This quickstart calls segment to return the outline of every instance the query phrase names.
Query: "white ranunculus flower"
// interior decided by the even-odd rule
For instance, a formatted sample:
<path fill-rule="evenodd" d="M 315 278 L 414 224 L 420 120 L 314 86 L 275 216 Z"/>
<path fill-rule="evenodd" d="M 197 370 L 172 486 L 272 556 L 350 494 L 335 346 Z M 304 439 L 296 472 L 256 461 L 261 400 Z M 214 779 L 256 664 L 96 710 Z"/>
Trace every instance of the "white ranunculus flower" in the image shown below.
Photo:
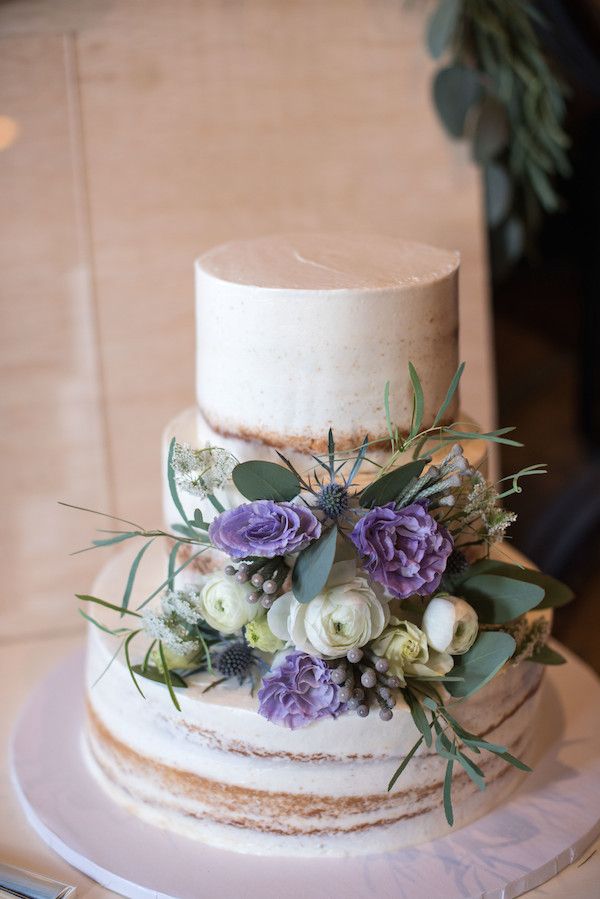
<path fill-rule="evenodd" d="M 250 583 L 241 584 L 233 578 L 219 573 L 209 578 L 200 591 L 198 609 L 200 616 L 211 626 L 223 634 L 231 634 L 238 631 L 251 620 L 264 613 L 263 607 L 259 604 L 250 604 L 246 599 L 254 589 Z"/>
<path fill-rule="evenodd" d="M 464 599 L 449 595 L 434 597 L 429 603 L 424 613 L 422 624 L 429 644 L 433 649 L 453 655 L 458 655 L 466 653 L 474 643 L 478 632 L 478 618 L 476 612 Z"/>
<path fill-rule="evenodd" d="M 407 620 L 401 621 L 393 618 L 384 632 L 371 646 L 373 653 L 378 656 L 386 658 L 389 663 L 389 674 L 396 675 L 404 685 L 406 675 L 427 677 L 446 674 L 454 665 L 452 657 L 446 653 L 430 650 L 425 633 L 413 623 Z"/>
<path fill-rule="evenodd" d="M 290 592 L 279 598 L 268 612 L 269 627 L 276 636 L 294 645 L 297 649 L 322 658 L 341 658 L 352 648 L 361 647 L 381 634 L 389 618 L 388 604 L 377 596 L 364 577 L 355 577 L 344 583 L 339 583 L 337 576 L 310 603 L 300 604 Z"/>

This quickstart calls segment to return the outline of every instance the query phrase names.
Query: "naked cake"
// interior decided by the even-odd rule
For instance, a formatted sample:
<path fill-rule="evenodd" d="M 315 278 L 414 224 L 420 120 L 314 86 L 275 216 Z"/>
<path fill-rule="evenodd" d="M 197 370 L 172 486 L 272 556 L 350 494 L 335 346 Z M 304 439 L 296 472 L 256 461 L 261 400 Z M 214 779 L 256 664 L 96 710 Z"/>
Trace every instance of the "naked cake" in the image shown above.
<path fill-rule="evenodd" d="M 114 535 L 95 544 L 146 541 L 104 566 L 91 595 L 80 595 L 89 616 L 84 752 L 92 773 L 115 801 L 157 826 L 236 852 L 309 856 L 377 853 L 436 838 L 485 814 L 512 791 L 529 768 L 543 666 L 557 654 L 547 646 L 552 605 L 566 599 L 566 587 L 524 565 L 501 541 L 514 516 L 502 503 L 536 467 L 525 468 L 499 489 L 486 481 L 489 442 L 511 443 L 506 428 L 483 435 L 459 406 L 458 311 L 458 254 L 410 242 L 372 236 L 319 234 L 279 236 L 231 242 L 209 251 L 196 262 L 197 404 L 166 426 L 163 450 L 163 525 Z M 165 554 L 146 553 L 148 539 L 164 537 Z M 134 580 L 142 602 L 130 603 Z"/>

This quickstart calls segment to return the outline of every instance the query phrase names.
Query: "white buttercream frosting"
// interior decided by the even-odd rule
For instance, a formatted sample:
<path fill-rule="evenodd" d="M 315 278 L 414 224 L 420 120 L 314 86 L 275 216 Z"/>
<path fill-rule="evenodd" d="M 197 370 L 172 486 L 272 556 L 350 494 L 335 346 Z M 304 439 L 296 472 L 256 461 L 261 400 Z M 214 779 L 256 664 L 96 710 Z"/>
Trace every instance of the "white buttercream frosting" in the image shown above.
<path fill-rule="evenodd" d="M 401 430 L 409 430 L 413 401 L 407 363 L 412 362 L 421 378 L 426 402 L 424 422 L 431 424 L 457 367 L 458 325 L 457 289 L 459 254 L 397 239 L 370 235 L 299 234 L 230 242 L 205 253 L 196 263 L 197 395 L 200 410 L 214 429 L 229 435 L 255 439 L 278 446 L 315 447 L 324 441 L 331 425 L 341 446 L 351 446 L 366 433 L 375 438 L 385 434 L 384 387 L 389 380 L 392 417 Z"/>

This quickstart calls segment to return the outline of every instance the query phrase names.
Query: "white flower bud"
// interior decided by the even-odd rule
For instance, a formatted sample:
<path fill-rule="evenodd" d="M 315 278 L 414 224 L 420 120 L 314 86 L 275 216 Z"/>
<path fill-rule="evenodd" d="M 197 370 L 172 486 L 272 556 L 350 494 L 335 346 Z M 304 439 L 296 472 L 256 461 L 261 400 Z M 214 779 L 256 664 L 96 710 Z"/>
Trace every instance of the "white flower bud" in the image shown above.
<path fill-rule="evenodd" d="M 422 626 L 430 646 L 439 652 L 446 652 L 452 655 L 458 655 L 466 653 L 474 643 L 478 632 L 478 620 L 476 612 L 463 598 L 447 595 L 434 597 L 429 603 L 423 615 Z"/>

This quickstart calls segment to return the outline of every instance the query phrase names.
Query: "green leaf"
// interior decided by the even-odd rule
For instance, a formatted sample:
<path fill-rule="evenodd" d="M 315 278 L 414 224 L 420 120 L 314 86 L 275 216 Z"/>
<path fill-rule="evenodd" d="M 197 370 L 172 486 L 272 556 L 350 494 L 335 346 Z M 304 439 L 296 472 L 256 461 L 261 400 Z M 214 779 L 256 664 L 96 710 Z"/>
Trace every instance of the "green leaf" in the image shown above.
<path fill-rule="evenodd" d="M 559 653 L 546 644 L 537 649 L 531 656 L 526 659 L 527 661 L 545 665 L 561 665 L 566 663 L 566 659 Z"/>
<path fill-rule="evenodd" d="M 389 393 L 390 393 L 390 382 L 387 380 L 384 390 L 384 405 L 386 420 L 386 425 L 392 446 L 394 443 L 394 432 L 391 417 Z"/>
<path fill-rule="evenodd" d="M 331 479 L 333 480 L 335 476 L 335 443 L 332 428 L 329 428 L 328 437 L 328 449 L 329 471 Z"/>
<path fill-rule="evenodd" d="M 476 786 L 481 790 L 485 790 L 485 780 L 483 772 L 472 760 L 461 751 L 457 749 L 456 752 L 456 759 Z"/>
<path fill-rule="evenodd" d="M 560 607 L 570 602 L 574 597 L 574 593 L 568 586 L 554 578 L 535 569 L 527 568 L 493 559 L 486 559 L 478 561 L 464 573 L 459 583 L 462 583 L 471 577 L 483 573 L 500 575 L 532 584 L 536 584 L 544 590 L 544 598 L 536 608 L 541 609 Z"/>
<path fill-rule="evenodd" d="M 424 411 L 424 395 L 420 379 L 416 370 L 411 362 L 409 362 L 409 373 L 413 389 L 414 398 L 413 413 L 409 438 L 410 439 L 414 438 L 419 432 L 421 427 Z"/>
<path fill-rule="evenodd" d="M 111 629 L 103 625 L 91 616 L 81 609 L 77 609 L 81 616 L 100 630 L 112 636 L 121 636 L 130 632 L 130 628 L 123 628 Z"/>
<path fill-rule="evenodd" d="M 512 201 L 512 188 L 510 179 L 504 167 L 496 163 L 491 163 L 485 166 L 484 175 L 484 180 L 487 221 L 491 228 L 496 227 L 507 217 Z"/>
<path fill-rule="evenodd" d="M 301 485 L 299 479 L 288 469 L 275 463 L 263 461 L 249 461 L 238 464 L 233 470 L 232 477 L 235 485 L 241 494 L 251 501 L 264 499 L 278 501 L 289 501 L 300 493 Z"/>
<path fill-rule="evenodd" d="M 472 106 L 480 99 L 482 91 L 479 75 L 474 69 L 457 65 L 451 65 L 438 71 L 435 77 L 433 85 L 433 100 L 439 116 L 444 126 L 451 136 L 457 138 L 461 137 L 464 132 L 467 115 Z"/>
<path fill-rule="evenodd" d="M 470 577 L 461 584 L 461 593 L 471 604 L 477 613 L 480 622 L 484 624 L 502 624 L 515 619 L 538 605 L 544 597 L 544 592 L 543 588 L 535 584 L 495 574 L 481 574 Z"/>
<path fill-rule="evenodd" d="M 322 534 L 320 538 L 307 546 L 298 556 L 292 572 L 292 590 L 297 601 L 301 603 L 308 603 L 323 590 L 328 578 L 335 556 L 337 536 L 337 528 L 334 526 Z"/>
<path fill-rule="evenodd" d="M 199 529 L 206 530 L 208 529 L 209 525 L 208 523 L 204 521 L 202 513 L 200 509 L 196 508 L 194 511 L 194 517 L 192 522 L 189 522 L 195 527 Z"/>
<path fill-rule="evenodd" d="M 132 538 L 139 535 L 139 531 L 130 531 L 132 532 L 121 533 L 109 538 L 96 539 L 92 541 L 94 547 L 104 547 L 116 544 Z"/>
<path fill-rule="evenodd" d="M 490 162 L 493 158 L 500 154 L 507 144 L 509 137 L 509 128 L 506 110 L 503 104 L 495 97 L 488 95 L 481 104 L 473 136 L 473 155 L 476 162 L 483 164 Z"/>
<path fill-rule="evenodd" d="M 395 500 L 412 479 L 420 475 L 430 459 L 425 458 L 412 461 L 375 480 L 362 491 L 359 496 L 359 502 L 362 508 L 371 508 L 375 506 L 380 506 Z"/>
<path fill-rule="evenodd" d="M 135 617 L 142 617 L 136 612 L 129 610 L 124 611 L 121 607 L 103 600 L 99 598 L 88 595 L 76 594 L 76 597 L 80 600 L 86 602 L 91 602 L 116 612 L 131 615 Z"/>
<path fill-rule="evenodd" d="M 143 546 L 137 554 L 131 566 L 121 604 L 121 615 L 125 614 L 126 609 L 127 610 L 138 568 L 144 554 L 153 541 L 154 537 Z"/>
<path fill-rule="evenodd" d="M 432 427 L 435 427 L 442 421 L 445 414 L 459 385 L 466 363 L 461 362 L 453 378 L 446 394 L 445 398 L 436 415 Z"/>
<path fill-rule="evenodd" d="M 395 772 L 390 781 L 387 788 L 388 793 L 392 788 L 413 757 L 423 742 L 424 739 L 422 735 L 411 749 Z"/>
<path fill-rule="evenodd" d="M 446 770 L 444 780 L 443 795 L 444 807 L 446 819 L 449 825 L 453 827 L 454 819 L 451 794 L 453 768 L 454 760 L 450 757 L 447 762 Z"/>
<path fill-rule="evenodd" d="M 432 57 L 436 59 L 442 55 L 450 43 L 455 32 L 461 7 L 460 0 L 442 0 L 429 19 L 427 30 L 427 46 Z"/>
<path fill-rule="evenodd" d="M 523 447 L 522 443 L 504 437 L 503 435 L 514 430 L 514 426 L 491 432 L 465 432 L 457 430 L 453 428 L 445 428 L 444 433 L 449 435 L 454 438 L 463 439 L 474 439 L 483 440 L 509 446 L 518 447 Z"/>
<path fill-rule="evenodd" d="M 130 675 L 137 690 L 145 700 L 145 697 L 143 692 L 140 687 L 131 664 L 131 661 L 129 651 L 129 644 L 138 633 L 140 633 L 140 630 L 136 630 L 129 635 L 125 641 L 124 646 L 124 651 L 126 662 Z"/>
<path fill-rule="evenodd" d="M 368 435 L 366 435 L 360 447 L 357 455 L 355 459 L 351 470 L 346 482 L 347 486 L 350 486 L 353 482 L 360 468 L 365 457 L 369 441 L 368 440 Z"/>
<path fill-rule="evenodd" d="M 178 553 L 182 542 L 176 541 L 170 551 L 168 559 L 168 567 L 167 586 L 169 590 L 174 590 L 174 572 Z"/>
<path fill-rule="evenodd" d="M 152 666 L 144 667 L 143 663 L 132 666 L 133 672 L 147 679 L 166 685 L 166 681 L 163 672 L 157 668 Z M 170 675 L 171 681 L 173 686 L 181 688 L 187 688 L 187 682 L 175 672 L 171 670 Z"/>
<path fill-rule="evenodd" d="M 178 493 L 173 467 L 173 455 L 176 442 L 176 438 L 173 437 L 169 445 L 167 468 L 168 484 L 171 497 L 178 512 L 184 523 L 187 525 L 187 517 Z"/>
<path fill-rule="evenodd" d="M 463 682 L 451 682 L 447 684 L 446 688 L 449 693 L 456 698 L 464 698 L 473 694 L 491 680 L 514 653 L 516 646 L 515 640 L 508 634 L 498 631 L 481 632 L 476 641 L 469 651 L 463 655 L 456 657 L 453 673 L 464 678 Z"/>
<path fill-rule="evenodd" d="M 173 688 L 173 677 L 168 667 L 165 656 L 162 642 L 159 640 L 158 644 L 159 654 L 162 666 L 164 678 L 171 700 L 178 711 L 182 711 Z"/>
<path fill-rule="evenodd" d="M 424 738 L 426 744 L 429 748 L 432 743 L 431 725 L 429 723 L 420 701 L 412 692 L 410 689 L 403 689 L 402 694 L 409 707 L 413 721 L 415 725 Z M 424 702 L 429 698 L 425 697 Z M 434 709 L 437 708 L 434 704 Z"/>
<path fill-rule="evenodd" d="M 498 757 L 502 759 L 506 762 L 523 771 L 529 773 L 532 771 L 532 768 L 527 765 L 523 762 L 506 751 L 502 752 L 496 752 L 492 749 L 488 750 L 495 753 Z"/>

